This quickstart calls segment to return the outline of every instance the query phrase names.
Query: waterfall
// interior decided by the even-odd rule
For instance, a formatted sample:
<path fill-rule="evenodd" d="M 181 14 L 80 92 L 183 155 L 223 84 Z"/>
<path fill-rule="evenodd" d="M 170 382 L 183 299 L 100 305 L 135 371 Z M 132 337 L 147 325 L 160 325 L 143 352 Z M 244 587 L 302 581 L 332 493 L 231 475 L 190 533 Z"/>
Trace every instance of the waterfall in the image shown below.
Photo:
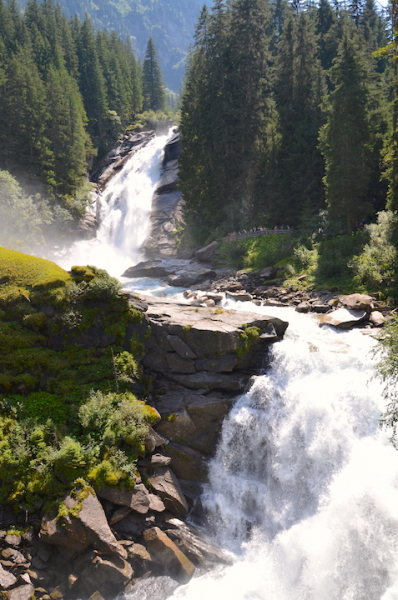
<path fill-rule="evenodd" d="M 163 151 L 169 135 L 163 135 L 155 138 L 131 157 L 121 171 L 116 175 L 112 179 L 98 199 L 97 206 L 97 212 L 100 225 L 98 229 L 96 238 L 89 240 L 76 241 L 65 254 L 55 259 L 60 266 L 68 270 L 75 264 L 91 264 L 107 270 L 112 276 L 119 277 L 125 269 L 143 260 L 143 254 L 141 248 L 149 232 L 149 220 L 153 191 L 159 179 Z"/>
<path fill-rule="evenodd" d="M 358 331 L 338 332 L 329 328 L 319 328 L 315 320 L 289 309 L 273 309 L 272 313 L 290 321 L 287 338 L 273 347 L 272 365 L 268 373 L 258 378 L 250 392 L 240 398 L 224 423 L 219 447 L 210 467 L 209 484 L 202 500 L 208 512 L 208 528 L 222 546 L 231 550 L 236 558 L 233 565 L 193 580 L 176 591 L 173 597 L 194 600 L 206 598 L 271 600 L 398 600 L 398 455 L 377 423 L 383 408 L 380 382 L 374 379 L 372 350 L 375 341 Z M 252 307 L 254 311 L 269 312 L 267 308 Z"/>
<path fill-rule="evenodd" d="M 250 391 L 239 398 L 224 423 L 219 446 L 210 467 L 209 481 L 202 499 L 207 517 L 206 529 L 219 545 L 231 551 L 234 557 L 232 567 L 221 566 L 177 589 L 172 597 L 176 599 L 197 600 L 210 599 L 229 600 L 398 600 L 398 454 L 389 441 L 387 433 L 379 428 L 379 418 L 384 409 L 380 382 L 374 378 L 373 339 L 358 331 L 344 332 L 318 327 L 315 318 L 286 309 L 255 306 L 249 303 L 236 303 L 233 308 L 272 314 L 290 322 L 286 338 L 273 346 L 271 367 L 266 374 L 258 378 Z M 140 248 L 147 235 L 152 194 L 158 178 L 162 153 L 167 136 L 157 138 L 136 154 L 112 181 L 101 198 L 99 208 L 101 225 L 95 240 L 77 242 L 59 262 L 66 269 L 75 264 L 94 264 L 119 277 L 125 268 L 142 259 Z M 160 600 L 173 590 L 162 581 L 156 580 L 153 594 L 147 595 L 148 584 L 147 580 L 126 598 Z"/>

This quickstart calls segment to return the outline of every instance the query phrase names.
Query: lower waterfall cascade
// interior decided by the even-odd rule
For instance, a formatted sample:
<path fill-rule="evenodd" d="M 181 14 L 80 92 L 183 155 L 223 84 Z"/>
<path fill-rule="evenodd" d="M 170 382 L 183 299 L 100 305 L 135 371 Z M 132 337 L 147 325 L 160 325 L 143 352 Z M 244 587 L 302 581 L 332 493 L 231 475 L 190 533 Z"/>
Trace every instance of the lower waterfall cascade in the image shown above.
<path fill-rule="evenodd" d="M 329 327 L 319 328 L 315 317 L 300 314 L 289 308 L 262 307 L 230 300 L 226 306 L 278 316 L 290 323 L 285 339 L 273 346 L 271 366 L 265 375 L 258 376 L 251 390 L 237 399 L 230 414 L 224 421 L 219 445 L 210 466 L 209 480 L 202 498 L 206 516 L 205 528 L 210 537 L 233 555 L 233 564 L 193 578 L 189 583 L 176 589 L 171 598 L 193 600 L 212 598 L 235 600 L 398 600 L 398 454 L 389 441 L 389 433 L 379 428 L 380 414 L 385 410 L 381 382 L 374 378 L 374 340 L 358 331 L 340 332 Z M 57 262 L 68 269 L 73 264 L 96 264 L 118 278 L 123 270 L 142 259 L 140 248 L 147 234 L 151 198 L 159 171 L 162 152 L 167 136 L 155 139 L 129 161 L 107 188 L 100 201 L 101 223 L 96 240 L 78 242 Z M 173 590 L 160 578 L 151 586 L 146 579 L 126 596 L 127 600 L 164 600 Z M 133 279 L 127 287 L 134 289 Z M 145 284 L 136 282 L 144 290 Z"/>
<path fill-rule="evenodd" d="M 239 399 L 223 425 L 221 441 L 210 468 L 208 488 L 202 500 L 208 512 L 208 527 L 219 544 L 235 553 L 234 565 L 195 579 L 175 592 L 173 597 L 194 600 L 205 597 L 260 600 L 396 600 L 398 596 L 398 454 L 390 443 L 388 433 L 379 429 L 379 417 L 384 408 L 380 382 L 374 379 L 372 349 L 376 342 L 359 331 L 337 332 L 329 328 L 319 328 L 314 318 L 297 314 L 293 310 L 262 307 L 262 311 L 290 320 L 286 338 L 273 347 L 273 359 L 269 373 L 258 378 L 250 392 Z"/>

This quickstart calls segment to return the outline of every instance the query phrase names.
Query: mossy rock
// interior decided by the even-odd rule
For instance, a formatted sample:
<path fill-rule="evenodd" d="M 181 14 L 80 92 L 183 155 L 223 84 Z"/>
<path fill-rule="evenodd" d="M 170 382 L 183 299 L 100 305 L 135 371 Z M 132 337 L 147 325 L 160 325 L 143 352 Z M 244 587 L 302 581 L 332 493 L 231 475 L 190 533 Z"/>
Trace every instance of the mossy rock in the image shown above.
<path fill-rule="evenodd" d="M 51 261 L 4 248 L 0 248 L 0 282 L 2 286 L 12 286 L 29 290 L 35 288 L 36 290 L 49 289 L 56 287 L 63 287 L 74 280 L 69 273 Z"/>

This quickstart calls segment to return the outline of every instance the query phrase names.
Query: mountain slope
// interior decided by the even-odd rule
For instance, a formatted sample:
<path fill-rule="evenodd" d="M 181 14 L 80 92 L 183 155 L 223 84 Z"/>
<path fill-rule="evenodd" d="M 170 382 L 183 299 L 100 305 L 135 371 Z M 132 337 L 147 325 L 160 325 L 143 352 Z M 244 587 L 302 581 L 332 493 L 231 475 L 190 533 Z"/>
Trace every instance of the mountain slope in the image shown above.
<path fill-rule="evenodd" d="M 130 35 L 138 57 L 143 59 L 148 38 L 152 36 L 156 46 L 165 82 L 168 88 L 178 92 L 184 75 L 186 53 L 191 42 L 195 25 L 203 0 L 94 0 L 58 0 L 65 14 L 69 17 L 77 14 L 81 20 L 87 12 L 97 29 L 113 29 L 121 36 Z M 26 5 L 26 0 L 19 0 L 22 8 Z"/>

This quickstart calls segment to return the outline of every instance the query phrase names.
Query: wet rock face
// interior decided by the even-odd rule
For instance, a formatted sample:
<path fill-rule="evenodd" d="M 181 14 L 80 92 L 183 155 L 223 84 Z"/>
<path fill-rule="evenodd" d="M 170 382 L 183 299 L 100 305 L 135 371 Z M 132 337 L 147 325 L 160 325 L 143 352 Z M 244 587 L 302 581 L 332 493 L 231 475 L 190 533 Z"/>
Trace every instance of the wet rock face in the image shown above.
<path fill-rule="evenodd" d="M 181 193 L 177 190 L 178 178 L 178 158 L 181 153 L 181 147 L 179 134 L 175 133 L 168 141 L 165 147 L 161 176 L 154 193 L 150 217 L 150 233 L 144 245 L 145 252 L 148 256 L 165 257 L 175 257 L 177 254 L 177 243 L 176 234 L 178 234 L 178 229 L 179 223 L 183 223 L 183 201 Z"/>
<path fill-rule="evenodd" d="M 106 154 L 95 171 L 91 173 L 90 179 L 93 183 L 97 183 L 102 190 L 108 182 L 116 173 L 120 171 L 129 158 L 139 150 L 149 143 L 149 141 L 155 137 L 155 133 L 152 131 L 138 133 L 126 134 L 123 140 L 114 148 Z"/>
<path fill-rule="evenodd" d="M 232 393 L 237 393 L 244 389 L 247 379 L 246 369 L 253 369 L 256 364 L 266 356 L 269 344 L 283 337 L 288 324 L 280 319 L 252 313 L 224 309 L 214 306 L 199 306 L 146 296 L 140 296 L 146 304 L 145 320 L 151 328 L 151 335 L 146 341 L 146 351 L 143 360 L 144 366 L 163 375 L 168 379 L 194 390 L 210 390 L 217 389 Z"/>

